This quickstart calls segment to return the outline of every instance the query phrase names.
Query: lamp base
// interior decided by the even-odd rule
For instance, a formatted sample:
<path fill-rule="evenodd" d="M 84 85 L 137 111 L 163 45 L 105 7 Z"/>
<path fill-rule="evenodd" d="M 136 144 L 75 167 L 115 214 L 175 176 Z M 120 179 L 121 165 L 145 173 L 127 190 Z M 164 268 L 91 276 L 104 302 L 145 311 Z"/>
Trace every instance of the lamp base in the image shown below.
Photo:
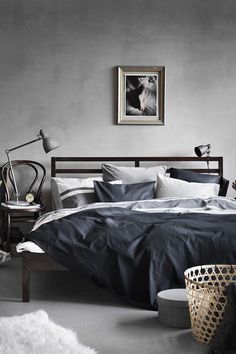
<path fill-rule="evenodd" d="M 15 206 L 27 206 L 30 204 L 26 201 L 23 201 L 20 200 L 16 201 L 6 201 L 5 204 Z"/>

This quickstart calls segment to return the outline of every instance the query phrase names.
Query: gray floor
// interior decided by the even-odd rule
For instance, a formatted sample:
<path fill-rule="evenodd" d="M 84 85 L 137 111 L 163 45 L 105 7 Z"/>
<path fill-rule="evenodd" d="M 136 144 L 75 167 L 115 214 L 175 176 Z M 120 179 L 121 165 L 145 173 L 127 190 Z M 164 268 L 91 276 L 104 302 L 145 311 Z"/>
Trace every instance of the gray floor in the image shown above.
<path fill-rule="evenodd" d="M 161 326 L 158 322 L 157 312 L 144 310 L 131 307 L 125 304 L 106 292 L 68 272 L 36 272 L 32 274 L 31 287 L 31 302 L 27 304 L 21 302 L 21 258 L 14 258 L 11 262 L 0 267 L 0 310 L 1 316 L 19 315 L 40 309 L 44 309 L 55 322 L 65 327 L 70 327 L 76 331 L 81 342 L 94 348 L 101 354 L 181 354 L 185 353 L 192 354 L 206 353 L 205 346 L 195 343 L 189 330 L 178 330 Z"/>

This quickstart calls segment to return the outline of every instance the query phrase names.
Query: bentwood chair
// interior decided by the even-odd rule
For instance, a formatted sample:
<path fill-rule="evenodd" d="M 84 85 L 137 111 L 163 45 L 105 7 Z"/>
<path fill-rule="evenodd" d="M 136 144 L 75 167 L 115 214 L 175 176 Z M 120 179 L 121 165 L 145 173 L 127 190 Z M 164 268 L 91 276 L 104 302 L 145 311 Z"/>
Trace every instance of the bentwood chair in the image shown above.
<path fill-rule="evenodd" d="M 44 209 L 44 207 L 41 201 L 41 194 L 43 185 L 45 181 L 46 173 L 45 167 L 36 161 L 26 160 L 12 160 L 12 167 L 14 170 L 14 174 L 16 178 L 21 200 L 25 200 L 29 202 L 29 205 L 23 206 L 15 204 L 7 204 L 7 202 L 14 199 L 15 193 L 13 180 L 9 163 L 6 163 L 2 168 L 1 173 L 1 177 L 5 193 L 5 202 L 1 203 L 2 221 L 2 235 L 3 239 L 2 242 L 4 246 L 6 243 L 6 250 L 10 251 L 10 244 L 12 225 L 20 222 L 27 223 L 34 223 Z"/>

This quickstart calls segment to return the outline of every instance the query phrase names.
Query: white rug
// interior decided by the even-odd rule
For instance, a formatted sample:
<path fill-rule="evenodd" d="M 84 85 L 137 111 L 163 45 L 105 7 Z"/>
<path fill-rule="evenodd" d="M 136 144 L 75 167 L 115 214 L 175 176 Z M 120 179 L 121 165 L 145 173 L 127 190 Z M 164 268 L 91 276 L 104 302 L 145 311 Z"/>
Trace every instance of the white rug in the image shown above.
<path fill-rule="evenodd" d="M 56 324 L 48 318 L 47 312 L 40 310 L 38 311 L 20 316 L 8 317 L 0 317 L 0 353 L 3 354 L 96 354 L 96 351 L 79 343 L 75 333 L 71 329 L 66 329 Z"/>

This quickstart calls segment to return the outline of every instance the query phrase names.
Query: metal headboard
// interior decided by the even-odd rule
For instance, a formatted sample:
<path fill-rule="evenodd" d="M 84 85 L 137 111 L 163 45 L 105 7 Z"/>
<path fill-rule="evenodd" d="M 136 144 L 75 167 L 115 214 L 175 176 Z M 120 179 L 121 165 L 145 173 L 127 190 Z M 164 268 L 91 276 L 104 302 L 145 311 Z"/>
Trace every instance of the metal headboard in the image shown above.
<path fill-rule="evenodd" d="M 79 163 L 94 162 L 101 162 L 101 167 L 103 162 L 109 162 L 111 163 L 116 162 L 129 162 L 133 163 L 134 167 L 139 167 L 141 162 L 155 162 L 160 163 L 167 162 L 173 164 L 170 166 L 176 167 L 175 164 L 177 162 L 189 162 L 196 163 L 196 166 L 200 162 L 215 162 L 217 166 L 213 168 L 210 168 L 210 172 L 214 174 L 223 175 L 223 157 L 164 157 L 51 157 L 51 176 L 55 177 L 61 174 L 98 174 L 102 173 L 102 168 L 85 168 L 65 167 L 61 165 L 71 162 Z M 202 173 L 207 173 L 208 171 L 207 167 L 203 168 L 194 168 L 183 168 L 186 170 Z"/>

